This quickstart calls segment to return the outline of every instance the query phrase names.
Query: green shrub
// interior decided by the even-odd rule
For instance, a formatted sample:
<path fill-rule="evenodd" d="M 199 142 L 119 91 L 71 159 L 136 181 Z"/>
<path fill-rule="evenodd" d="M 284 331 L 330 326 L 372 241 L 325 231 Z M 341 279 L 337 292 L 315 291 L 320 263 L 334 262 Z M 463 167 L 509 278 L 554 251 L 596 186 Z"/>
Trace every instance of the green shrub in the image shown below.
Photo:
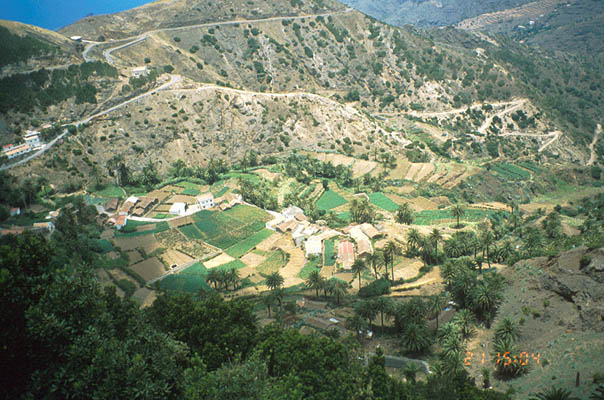
<path fill-rule="evenodd" d="M 362 287 L 358 293 L 359 297 L 363 298 L 376 297 L 381 295 L 390 294 L 391 285 L 389 281 L 383 278 L 372 282 L 364 287 Z"/>

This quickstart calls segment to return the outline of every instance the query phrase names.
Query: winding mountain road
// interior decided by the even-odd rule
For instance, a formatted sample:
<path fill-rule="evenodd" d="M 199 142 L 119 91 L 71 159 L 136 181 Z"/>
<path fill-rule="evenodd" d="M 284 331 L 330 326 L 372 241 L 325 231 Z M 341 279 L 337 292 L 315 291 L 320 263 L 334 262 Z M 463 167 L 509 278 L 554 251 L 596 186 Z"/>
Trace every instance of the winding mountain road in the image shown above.
<path fill-rule="evenodd" d="M 135 36 L 120 39 L 119 42 L 130 41 L 126 43 L 103 51 L 103 55 L 109 64 L 115 64 L 111 53 L 126 48 L 146 40 L 150 34 L 165 32 L 170 32 L 189 29 L 217 26 L 222 26 L 240 24 L 279 21 L 289 21 L 307 18 L 325 17 L 349 13 L 355 10 L 348 8 L 342 11 L 326 12 L 327 13 L 292 16 L 271 17 L 259 19 L 241 19 L 226 21 L 205 23 L 169 28 L 154 29 Z M 90 44 L 86 48 L 83 54 L 86 61 L 91 61 L 94 59 L 87 55 L 94 47 L 111 43 L 112 41 L 99 42 L 85 41 Z"/>
<path fill-rule="evenodd" d="M 115 111 L 127 105 L 166 89 L 175 84 L 181 81 L 182 77 L 174 75 L 170 75 L 170 80 L 156 88 L 121 103 L 115 106 L 75 122 L 61 125 L 64 129 L 63 133 L 58 136 L 48 143 L 41 149 L 14 163 L 0 167 L 0 171 L 8 170 L 24 164 L 38 157 L 49 150 L 68 133 L 67 126 L 72 125 L 79 126 L 87 123 L 94 119 Z"/>

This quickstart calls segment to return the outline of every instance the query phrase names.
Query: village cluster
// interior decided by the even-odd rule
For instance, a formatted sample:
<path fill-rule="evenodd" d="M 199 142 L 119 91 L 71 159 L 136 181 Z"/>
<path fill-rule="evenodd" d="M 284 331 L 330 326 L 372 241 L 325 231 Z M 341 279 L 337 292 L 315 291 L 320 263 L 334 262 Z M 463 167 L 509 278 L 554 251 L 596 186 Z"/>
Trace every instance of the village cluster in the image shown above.
<path fill-rule="evenodd" d="M 44 147 L 44 143 L 41 141 L 40 132 L 36 131 L 27 131 L 23 138 L 24 142 L 17 144 L 10 144 L 3 146 L 2 153 L 5 156 L 10 159 L 38 150 Z"/>

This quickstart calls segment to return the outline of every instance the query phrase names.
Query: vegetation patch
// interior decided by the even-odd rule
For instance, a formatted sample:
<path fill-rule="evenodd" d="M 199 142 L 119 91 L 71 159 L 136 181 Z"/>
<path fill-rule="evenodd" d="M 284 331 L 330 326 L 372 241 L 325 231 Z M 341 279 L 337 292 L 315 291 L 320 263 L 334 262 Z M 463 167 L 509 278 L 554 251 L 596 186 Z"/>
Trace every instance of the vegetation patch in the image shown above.
<path fill-rule="evenodd" d="M 455 221 L 456 217 L 452 214 L 452 209 L 447 209 L 445 210 L 423 210 L 414 214 L 414 224 L 421 225 L 430 225 L 450 221 Z M 459 219 L 461 220 L 471 222 L 476 222 L 484 220 L 492 215 L 500 213 L 507 214 L 507 212 L 501 211 L 496 211 L 477 209 L 464 209 L 464 215 Z"/>
<path fill-rule="evenodd" d="M 314 257 L 316 258 L 309 259 L 304 266 L 300 271 L 297 276 L 302 279 L 307 279 L 312 272 L 315 271 L 319 271 L 318 266 L 320 262 L 320 257 Z"/>
<path fill-rule="evenodd" d="M 277 249 L 266 254 L 266 258 L 261 264 L 256 267 L 256 269 L 260 274 L 264 275 L 268 275 L 272 273 L 277 272 L 284 266 L 285 266 L 288 260 L 288 256 L 282 249 Z"/>
<path fill-rule="evenodd" d="M 264 240 L 271 236 L 274 232 L 268 229 L 264 229 L 259 231 L 225 250 L 226 253 L 233 257 L 238 258 L 249 252 L 251 250 L 257 245 Z"/>
<path fill-rule="evenodd" d="M 185 226 L 179 228 L 187 237 L 195 239 L 201 239 L 221 249 L 226 249 L 264 229 L 265 225 L 269 218 L 268 214 L 262 210 L 254 207 L 242 205 L 238 205 L 224 212 L 203 210 L 193 216 L 194 224 Z"/>
<path fill-rule="evenodd" d="M 387 211 L 394 212 L 399 208 L 399 205 L 386 196 L 381 192 L 377 192 L 369 194 L 369 202 Z"/>
<path fill-rule="evenodd" d="M 160 281 L 160 288 L 163 290 L 176 291 L 180 291 L 192 293 L 197 293 L 201 290 L 211 290 L 210 286 L 206 283 L 207 269 L 199 262 L 194 264 L 190 267 L 182 271 L 178 274 L 170 275 Z"/>
<path fill-rule="evenodd" d="M 323 210 L 327 211 L 345 204 L 348 202 L 333 190 L 326 190 L 323 194 L 319 199 L 316 204 L 316 206 L 319 210 Z"/>
<path fill-rule="evenodd" d="M 329 239 L 324 241 L 324 265 L 327 266 L 331 266 L 335 265 L 336 259 L 335 243 L 333 239 Z"/>
<path fill-rule="evenodd" d="M 121 198 L 125 197 L 125 193 L 123 189 L 119 187 L 115 186 L 107 186 L 101 190 L 94 192 L 93 193 L 94 197 L 105 198 Z"/>
<path fill-rule="evenodd" d="M 491 170 L 496 172 L 506 178 L 514 180 L 525 180 L 530 179 L 531 173 L 520 167 L 507 163 L 496 163 L 491 166 Z"/>

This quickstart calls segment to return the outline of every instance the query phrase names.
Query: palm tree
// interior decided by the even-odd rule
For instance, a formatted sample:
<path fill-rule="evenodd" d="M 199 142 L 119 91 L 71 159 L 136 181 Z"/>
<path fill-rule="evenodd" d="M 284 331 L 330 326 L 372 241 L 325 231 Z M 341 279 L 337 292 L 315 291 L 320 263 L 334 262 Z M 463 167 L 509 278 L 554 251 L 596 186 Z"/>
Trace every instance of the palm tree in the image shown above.
<path fill-rule="evenodd" d="M 416 376 L 418 372 L 420 372 L 421 368 L 420 368 L 418 363 L 416 362 L 408 362 L 405 366 L 403 370 L 403 373 L 405 377 L 406 381 L 410 382 L 413 384 L 417 383 L 416 382 Z"/>
<path fill-rule="evenodd" d="M 436 256 L 437 259 L 438 257 L 438 244 L 443 238 L 442 234 L 441 233 L 438 228 L 434 228 L 430 235 L 430 238 L 434 245 L 435 252 Z"/>
<path fill-rule="evenodd" d="M 356 303 L 354 309 L 356 314 L 368 320 L 368 326 L 371 326 L 372 322 L 376 317 L 378 312 L 376 308 L 375 302 L 371 300 L 367 300 Z"/>
<path fill-rule="evenodd" d="M 335 278 L 331 278 L 328 282 L 329 291 L 332 295 L 336 297 L 336 302 L 339 306 L 340 302 L 340 298 L 346 295 L 349 287 L 348 283 L 342 280 Z"/>
<path fill-rule="evenodd" d="M 374 305 L 376 310 L 380 313 L 381 323 L 382 332 L 383 332 L 384 326 L 384 314 L 388 314 L 388 313 L 392 307 L 392 301 L 390 298 L 384 297 L 379 297 L 375 300 Z"/>
<path fill-rule="evenodd" d="M 383 256 L 380 252 L 376 251 L 367 258 L 367 260 L 371 266 L 374 272 L 376 279 L 378 279 L 378 270 L 379 268 L 382 264 L 384 259 Z"/>
<path fill-rule="evenodd" d="M 474 331 L 473 325 L 475 322 L 474 316 L 470 310 L 466 309 L 462 309 L 455 314 L 453 318 L 453 322 L 459 326 L 462 335 L 464 339 L 468 339 L 473 335 Z"/>
<path fill-rule="evenodd" d="M 218 282 L 218 270 L 214 269 L 210 269 L 207 274 L 206 279 L 207 282 L 211 284 L 214 284 L 216 290 L 218 287 L 217 288 Z"/>
<path fill-rule="evenodd" d="M 269 293 L 269 294 L 263 297 L 262 299 L 265 306 L 267 307 L 268 315 L 269 319 L 271 316 L 271 309 L 273 305 L 274 307 L 275 301 L 275 297 L 273 293 Z"/>
<path fill-rule="evenodd" d="M 367 327 L 367 323 L 365 319 L 356 313 L 346 319 L 346 327 L 354 331 L 359 339 L 360 339 L 361 332 L 363 332 Z"/>
<path fill-rule="evenodd" d="M 491 268 L 490 259 L 490 247 L 492 244 L 494 240 L 493 234 L 488 230 L 486 230 L 481 233 L 480 238 L 481 241 L 483 245 L 483 256 L 484 258 L 486 252 L 486 259 L 489 266 L 489 270 Z"/>
<path fill-rule="evenodd" d="M 277 289 L 281 289 L 284 283 L 284 278 L 278 273 L 280 272 L 274 272 L 267 276 L 266 280 L 266 284 L 268 288 L 272 291 L 276 291 Z"/>
<path fill-rule="evenodd" d="M 498 339 L 508 339 L 513 342 L 517 341 L 520 335 L 520 331 L 518 327 L 509 317 L 504 317 L 501 321 L 497 326 L 495 336 Z"/>
<path fill-rule="evenodd" d="M 233 290 L 236 290 L 238 286 L 241 281 L 238 270 L 236 268 L 232 268 L 226 273 L 227 277 L 227 285 L 229 283 L 233 285 Z"/>
<path fill-rule="evenodd" d="M 456 228 L 460 228 L 460 217 L 461 217 L 465 214 L 465 210 L 461 207 L 463 206 L 456 204 L 452 209 L 452 215 L 457 218 L 457 223 Z"/>
<path fill-rule="evenodd" d="M 361 288 L 361 276 L 364 271 L 368 269 L 365 263 L 362 259 L 358 258 L 359 259 L 356 259 L 351 268 L 351 270 L 353 274 L 358 276 L 359 282 L 359 291 Z"/>
<path fill-rule="evenodd" d="M 318 297 L 319 290 L 323 287 L 324 279 L 325 278 L 321 276 L 319 271 L 313 270 L 309 275 L 305 283 L 305 284 L 308 288 L 313 289 L 316 291 L 316 297 Z"/>
<path fill-rule="evenodd" d="M 574 396 L 569 390 L 561 388 L 550 388 L 536 394 L 531 397 L 530 400 L 578 400 L 580 399 Z M 591 397 L 595 399 L 598 397 Z"/>
<path fill-rule="evenodd" d="M 436 294 L 431 296 L 428 303 L 428 309 L 431 314 L 435 317 L 436 321 L 436 331 L 439 327 L 439 315 L 440 313 L 446 305 L 448 301 L 448 297 L 443 294 Z"/>
<path fill-rule="evenodd" d="M 392 274 L 391 277 L 391 281 L 394 282 L 394 262 L 395 256 L 398 251 L 398 247 L 396 243 L 392 240 L 388 241 L 384 249 L 384 254 L 388 253 L 388 260 L 390 261 L 391 265 Z"/>
<path fill-rule="evenodd" d="M 408 251 L 415 253 L 417 250 L 423 243 L 423 238 L 421 234 L 417 229 L 413 228 L 407 234 L 407 239 Z"/>
<path fill-rule="evenodd" d="M 424 324 L 414 322 L 410 322 L 412 323 L 407 324 L 403 332 L 402 340 L 402 344 L 405 349 L 410 353 L 419 354 L 425 351 L 431 344 L 430 336 L 428 331 Z"/>

